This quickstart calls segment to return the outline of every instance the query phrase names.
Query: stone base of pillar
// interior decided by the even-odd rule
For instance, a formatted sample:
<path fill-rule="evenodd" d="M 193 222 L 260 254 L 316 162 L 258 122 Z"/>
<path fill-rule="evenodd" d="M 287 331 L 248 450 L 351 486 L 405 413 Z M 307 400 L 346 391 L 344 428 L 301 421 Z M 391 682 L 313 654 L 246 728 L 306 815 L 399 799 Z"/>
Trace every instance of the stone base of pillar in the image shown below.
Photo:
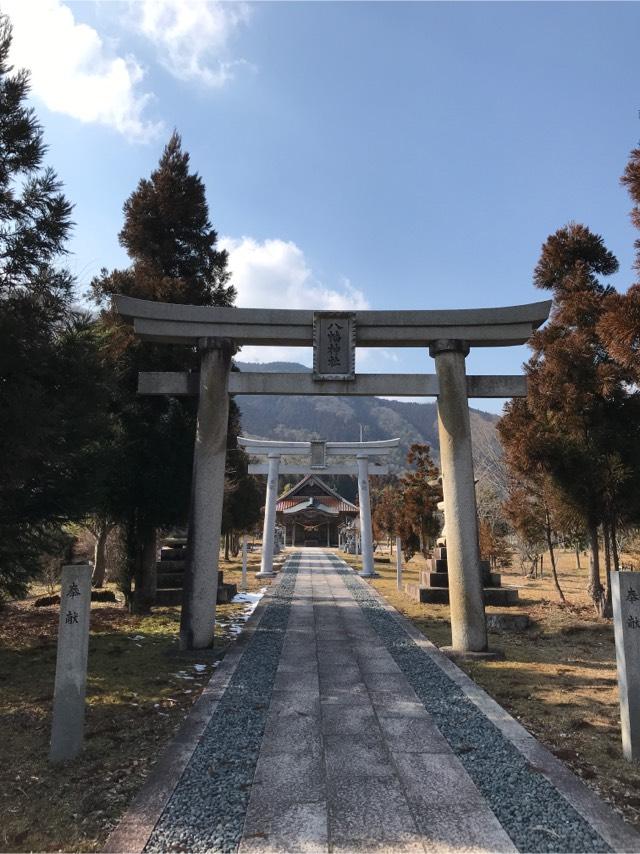
<path fill-rule="evenodd" d="M 505 653 L 501 650 L 497 650 L 480 652 L 455 650 L 451 647 L 446 646 L 439 648 L 441 652 L 453 661 L 484 661 L 505 660 Z"/>
<path fill-rule="evenodd" d="M 363 578 L 379 578 L 380 574 L 374 571 L 375 572 L 370 573 L 366 573 L 363 571 L 359 571 L 358 575 Z"/>
<path fill-rule="evenodd" d="M 255 577 L 258 578 L 272 578 L 276 576 L 276 572 L 273 571 L 269 572 L 265 572 L 259 571 L 261 572 L 256 573 Z"/>

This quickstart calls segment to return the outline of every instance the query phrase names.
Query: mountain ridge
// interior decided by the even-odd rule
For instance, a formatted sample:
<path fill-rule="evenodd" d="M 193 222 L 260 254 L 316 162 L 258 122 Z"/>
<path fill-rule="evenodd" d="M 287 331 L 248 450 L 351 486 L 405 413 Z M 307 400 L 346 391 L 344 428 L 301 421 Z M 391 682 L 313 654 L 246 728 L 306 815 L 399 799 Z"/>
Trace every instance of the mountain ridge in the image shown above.
<path fill-rule="evenodd" d="M 243 434 L 255 438 L 301 441 L 320 439 L 331 441 L 357 441 L 360 437 L 360 425 L 363 425 L 363 438 L 368 441 L 400 437 L 400 446 L 392 455 L 390 461 L 392 470 L 401 471 L 405 468 L 406 455 L 411 443 L 428 443 L 433 450 L 435 458 L 439 458 L 436 402 L 416 402 L 389 400 L 378 397 L 332 396 L 275 396 L 237 395 L 236 400 L 241 411 Z M 483 441 L 497 442 L 495 427 L 499 417 L 470 407 L 472 438 L 483 437 Z M 287 372 L 296 373 L 311 372 L 310 368 L 298 363 L 286 362 L 252 363 L 236 362 L 237 368 L 247 372 Z"/>

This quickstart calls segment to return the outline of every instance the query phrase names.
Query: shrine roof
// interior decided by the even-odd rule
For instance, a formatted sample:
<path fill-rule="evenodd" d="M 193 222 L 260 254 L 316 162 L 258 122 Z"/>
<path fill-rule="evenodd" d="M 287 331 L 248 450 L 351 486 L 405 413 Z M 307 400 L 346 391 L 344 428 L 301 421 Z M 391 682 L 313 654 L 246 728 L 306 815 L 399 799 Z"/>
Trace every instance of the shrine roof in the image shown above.
<path fill-rule="evenodd" d="M 306 498 L 317 498 L 317 503 L 321 504 L 335 512 L 358 512 L 358 507 L 330 487 L 315 474 L 308 474 L 289 490 L 280 496 L 276 504 L 276 511 L 282 512 L 305 503 Z"/>

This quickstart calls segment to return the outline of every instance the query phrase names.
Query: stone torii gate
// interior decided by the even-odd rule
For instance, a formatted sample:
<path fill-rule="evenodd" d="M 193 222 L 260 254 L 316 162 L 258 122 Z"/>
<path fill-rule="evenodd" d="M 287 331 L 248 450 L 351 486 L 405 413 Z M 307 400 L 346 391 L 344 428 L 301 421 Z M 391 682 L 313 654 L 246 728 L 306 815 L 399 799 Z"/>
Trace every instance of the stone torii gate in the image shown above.
<path fill-rule="evenodd" d="M 388 466 L 371 464 L 369 458 L 374 457 L 378 463 L 386 457 L 388 453 L 399 445 L 401 439 L 363 442 L 329 442 L 319 441 L 297 442 L 262 440 L 239 437 L 237 443 L 253 456 L 267 456 L 268 466 L 253 464 L 249 466 L 249 474 L 267 474 L 267 481 L 261 563 L 261 567 L 257 577 L 270 577 L 274 576 L 273 563 L 274 537 L 279 473 L 313 474 L 355 474 L 358 478 L 358 484 L 363 566 L 360 574 L 364 577 L 374 577 L 373 542 L 369 485 L 369 474 L 388 474 Z M 280 466 L 281 457 L 288 455 L 310 455 L 310 462 L 305 465 L 288 464 L 281 471 Z M 347 456 L 356 458 L 356 464 L 327 464 L 327 456 Z"/>
<path fill-rule="evenodd" d="M 510 397 L 527 395 L 524 376 L 466 376 L 465 359 L 471 347 L 523 345 L 548 316 L 552 301 L 500 308 L 441 310 L 343 312 L 196 306 L 155 302 L 117 295 L 113 297 L 114 309 L 133 322 L 135 335 L 146 341 L 197 346 L 200 352 L 200 372 L 141 373 L 138 388 L 142 394 L 199 395 L 197 432 L 195 441 L 188 571 L 181 620 L 181 645 L 187 648 L 206 648 L 213 640 L 228 414 L 228 394 L 412 396 L 438 397 L 438 423 L 448 548 L 452 649 L 457 652 L 485 652 L 487 641 L 479 557 L 468 397 Z M 242 345 L 313 346 L 313 373 L 246 373 L 230 371 L 232 354 Z M 436 374 L 355 374 L 355 347 L 424 347 L 435 360 Z"/>

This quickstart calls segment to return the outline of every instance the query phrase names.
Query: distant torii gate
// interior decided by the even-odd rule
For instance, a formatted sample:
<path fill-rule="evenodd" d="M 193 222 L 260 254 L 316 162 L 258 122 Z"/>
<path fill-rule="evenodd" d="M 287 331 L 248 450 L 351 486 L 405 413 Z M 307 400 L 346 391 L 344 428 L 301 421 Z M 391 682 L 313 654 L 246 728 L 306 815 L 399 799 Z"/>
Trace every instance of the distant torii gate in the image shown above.
<path fill-rule="evenodd" d="M 206 648 L 213 640 L 224 479 L 229 393 L 285 395 L 314 394 L 384 396 L 436 396 L 447 537 L 452 645 L 457 652 L 482 652 L 488 649 L 479 558 L 468 397 L 511 397 L 527 395 L 524 376 L 466 376 L 465 359 L 471 347 L 523 345 L 549 315 L 551 301 L 503 308 L 447 310 L 323 312 L 306 310 L 211 307 L 162 303 L 115 295 L 114 308 L 124 317 L 132 320 L 137 337 L 158 343 L 197 345 L 201 356 L 200 373 L 140 373 L 139 390 L 142 394 L 199 395 L 198 416 L 194 461 L 188 569 L 186 573 L 180 637 L 183 648 Z M 242 345 L 313 347 L 313 373 L 247 373 L 230 371 L 232 354 Z M 428 347 L 436 367 L 436 374 L 355 374 L 355 347 Z"/>
<path fill-rule="evenodd" d="M 259 577 L 272 577 L 276 508 L 281 457 L 287 455 L 310 456 L 310 461 L 305 465 L 288 464 L 282 473 L 309 474 L 358 474 L 359 503 L 363 565 L 361 575 L 365 577 L 374 577 L 373 544 L 369 484 L 369 474 L 385 474 L 389 471 L 386 465 L 371 465 L 368 458 L 373 457 L 379 461 L 400 444 L 400 439 L 363 442 L 330 442 L 318 441 L 296 442 L 261 440 L 239 437 L 238 444 L 251 455 L 268 457 L 268 465 L 249 465 L 249 474 L 267 474 L 267 481 L 261 563 Z M 327 456 L 348 456 L 356 458 L 356 464 L 327 464 Z"/>

